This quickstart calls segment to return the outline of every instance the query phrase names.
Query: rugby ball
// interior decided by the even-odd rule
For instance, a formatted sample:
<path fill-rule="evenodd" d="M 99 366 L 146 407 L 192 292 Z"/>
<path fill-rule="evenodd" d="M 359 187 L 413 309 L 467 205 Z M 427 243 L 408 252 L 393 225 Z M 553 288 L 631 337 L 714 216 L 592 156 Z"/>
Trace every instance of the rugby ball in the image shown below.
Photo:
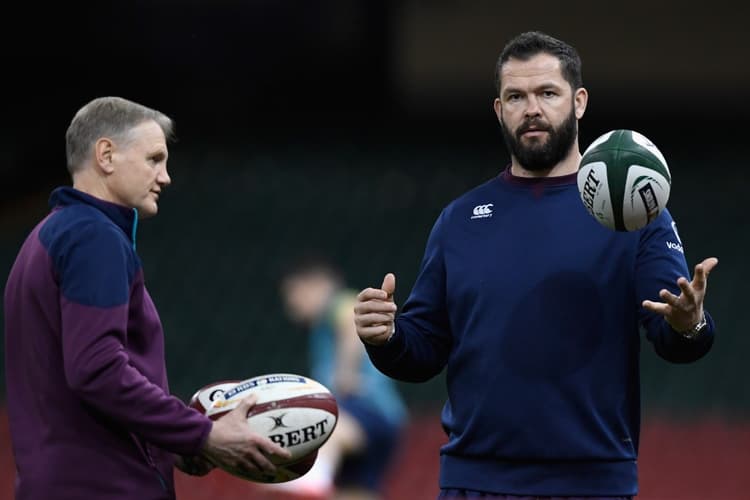
<path fill-rule="evenodd" d="M 292 453 L 291 459 L 271 458 L 277 469 L 275 473 L 257 472 L 224 468 L 228 472 L 239 477 L 253 481 L 267 483 L 285 482 L 300 477 L 312 467 L 317 456 L 317 450 L 328 440 L 336 425 L 338 417 L 338 408 L 335 398 L 327 388 L 315 380 L 299 375 L 282 373 L 259 376 L 237 382 L 218 382 L 199 389 L 191 399 L 191 405 L 215 421 L 236 408 L 243 399 L 254 394 L 258 399 L 247 415 L 247 422 L 253 432 L 266 437 Z"/>
<path fill-rule="evenodd" d="M 644 227 L 655 219 L 665 208 L 669 199 L 671 184 L 671 175 L 665 158 L 652 141 L 636 131 L 621 129 L 606 132 L 591 143 L 582 156 L 577 176 L 578 188 L 584 207 L 599 223 L 610 229 L 620 231 L 634 231 Z"/>

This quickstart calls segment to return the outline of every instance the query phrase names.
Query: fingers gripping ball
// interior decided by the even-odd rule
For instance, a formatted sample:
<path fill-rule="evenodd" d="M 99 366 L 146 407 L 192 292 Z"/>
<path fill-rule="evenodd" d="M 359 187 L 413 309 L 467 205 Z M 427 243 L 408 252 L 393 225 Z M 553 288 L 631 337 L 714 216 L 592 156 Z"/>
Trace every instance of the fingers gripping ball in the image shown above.
<path fill-rule="evenodd" d="M 665 158 L 656 146 L 646 137 L 635 131 L 619 129 L 605 133 L 598 138 L 587 148 L 582 157 L 577 177 L 578 188 L 584 207 L 597 221 L 606 227 L 619 231 L 632 231 L 640 229 L 655 219 L 666 206 L 670 195 L 671 177 Z"/>
<path fill-rule="evenodd" d="M 247 422 L 253 432 L 267 438 L 291 452 L 292 457 L 287 460 L 272 458 L 277 470 L 273 474 L 268 472 L 224 469 L 231 474 L 251 481 L 267 483 L 278 483 L 293 480 L 305 474 L 314 465 L 318 450 L 328 439 L 335 428 L 338 418 L 338 408 L 335 398 L 327 388 L 315 380 L 300 375 L 281 373 L 258 376 L 242 381 L 233 381 L 210 384 L 198 390 L 192 398 L 190 405 L 215 421 L 235 409 L 243 399 L 254 394 L 258 399 L 247 415 Z"/>

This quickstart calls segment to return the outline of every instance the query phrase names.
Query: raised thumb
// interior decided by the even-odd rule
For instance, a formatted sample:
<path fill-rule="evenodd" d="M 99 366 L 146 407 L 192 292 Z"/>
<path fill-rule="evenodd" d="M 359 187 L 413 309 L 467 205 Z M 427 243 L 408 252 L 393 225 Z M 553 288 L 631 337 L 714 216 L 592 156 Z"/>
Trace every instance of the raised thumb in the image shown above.
<path fill-rule="evenodd" d="M 388 294 L 388 299 L 393 301 L 393 295 L 395 291 L 396 283 L 396 279 L 394 273 L 387 273 L 384 278 L 381 288 L 384 291 Z"/>

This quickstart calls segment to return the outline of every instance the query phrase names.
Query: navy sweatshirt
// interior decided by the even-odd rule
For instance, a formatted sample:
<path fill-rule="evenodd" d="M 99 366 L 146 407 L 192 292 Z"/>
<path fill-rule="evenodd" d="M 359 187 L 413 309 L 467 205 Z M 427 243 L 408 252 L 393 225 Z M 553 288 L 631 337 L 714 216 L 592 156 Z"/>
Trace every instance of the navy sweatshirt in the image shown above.
<path fill-rule="evenodd" d="M 431 231 L 417 280 L 396 321 L 396 332 L 386 345 L 366 347 L 373 362 L 383 373 L 400 380 L 414 382 L 426 381 L 447 367 L 448 398 L 441 419 L 449 440 L 441 450 L 440 487 L 520 495 L 583 496 L 633 495 L 637 493 L 637 457 L 640 417 L 639 368 L 640 334 L 643 330 L 661 358 L 678 363 L 696 361 L 712 347 L 715 325 L 708 314 L 709 330 L 696 340 L 686 340 L 670 328 L 663 317 L 641 308 L 643 299 L 657 300 L 662 287 L 679 295 L 678 276 L 691 279 L 675 225 L 667 210 L 646 228 L 633 232 L 614 232 L 600 225 L 585 211 L 577 190 L 576 175 L 539 179 L 518 178 L 506 172 L 461 196 L 443 210 Z"/>
<path fill-rule="evenodd" d="M 17 469 L 16 494 L 17 500 L 70 499 L 124 500 L 129 499 L 158 500 L 174 498 L 172 453 L 191 455 L 200 451 L 211 429 L 211 421 L 169 393 L 164 355 L 163 331 L 156 308 L 145 287 L 142 266 L 135 249 L 136 211 L 98 199 L 71 188 L 58 188 L 51 197 L 52 212 L 34 228 L 23 245 L 8 278 L 4 296 L 7 400 L 11 438 Z"/>

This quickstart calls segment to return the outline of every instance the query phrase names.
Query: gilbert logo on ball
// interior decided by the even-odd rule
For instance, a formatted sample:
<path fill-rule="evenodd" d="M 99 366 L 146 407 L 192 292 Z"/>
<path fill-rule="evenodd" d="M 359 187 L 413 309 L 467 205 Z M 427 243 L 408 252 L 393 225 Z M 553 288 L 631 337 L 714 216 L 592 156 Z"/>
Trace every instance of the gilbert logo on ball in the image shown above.
<path fill-rule="evenodd" d="M 242 400 L 251 395 L 256 395 L 256 402 L 246 416 L 247 423 L 252 432 L 267 438 L 292 453 L 290 459 L 271 458 L 277 469 L 272 473 L 224 467 L 225 471 L 247 480 L 266 483 L 276 483 L 289 481 L 304 475 L 315 463 L 319 448 L 327 441 L 334 430 L 338 419 L 338 407 L 335 397 L 324 385 L 308 377 L 286 373 L 273 373 L 242 380 L 234 380 L 211 383 L 196 391 L 190 401 L 190 406 L 213 420 L 217 420 L 237 408 Z"/>
<path fill-rule="evenodd" d="M 618 129 L 606 133 L 597 138 L 585 151 L 582 157 L 577 177 L 577 182 L 581 199 L 587 211 L 600 223 L 608 228 L 619 231 L 633 231 L 643 228 L 657 217 L 666 206 L 669 198 L 671 183 L 671 177 L 665 158 L 659 150 L 648 138 L 637 132 L 630 130 Z"/>

